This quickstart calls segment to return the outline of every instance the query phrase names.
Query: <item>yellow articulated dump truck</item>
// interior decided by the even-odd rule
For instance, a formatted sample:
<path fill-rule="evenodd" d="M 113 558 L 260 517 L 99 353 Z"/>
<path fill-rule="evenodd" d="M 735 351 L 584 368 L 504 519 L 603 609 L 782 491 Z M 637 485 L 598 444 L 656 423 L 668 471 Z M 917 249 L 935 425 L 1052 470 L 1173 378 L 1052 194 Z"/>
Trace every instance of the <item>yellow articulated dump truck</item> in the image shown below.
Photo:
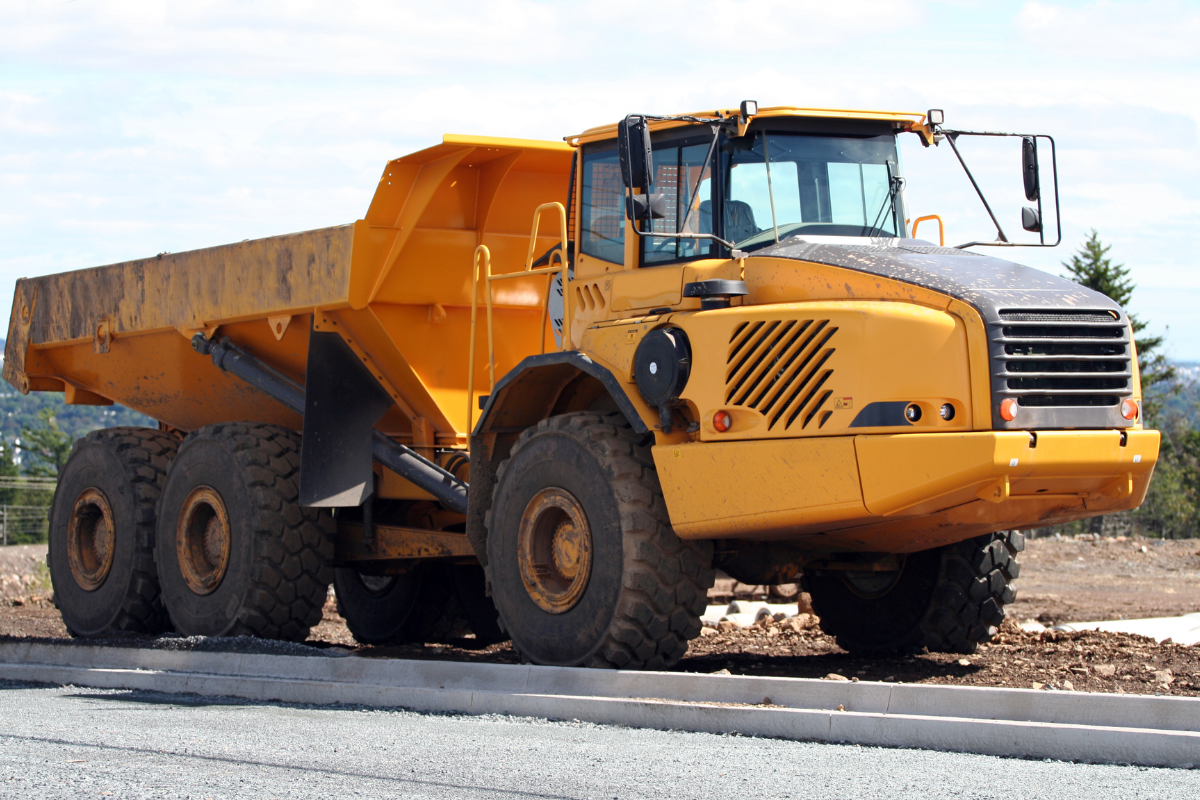
<path fill-rule="evenodd" d="M 905 135 L 960 155 L 961 138 L 980 134 L 946 128 L 941 114 L 770 108 L 740 108 L 677 116 L 638 115 L 555 142 L 459 136 L 387 163 L 365 218 L 352 224 L 18 281 L 3 374 L 18 390 L 64 392 L 67 404 L 124 404 L 159 421 L 158 429 L 114 428 L 81 438 L 59 478 L 50 521 L 50 567 L 58 606 L 71 633 L 89 638 L 119 631 L 303 639 L 320 617 L 330 583 L 351 630 L 361 642 L 433 641 L 451 608 L 482 642 L 507 639 L 531 663 L 626 668 L 670 668 L 697 634 L 716 569 L 751 585 L 802 580 L 826 631 L 852 652 L 928 649 L 968 653 L 995 633 L 1013 596 L 1023 529 L 1134 508 L 1145 498 L 1160 438 L 1145 428 L 1129 316 L 1109 299 L 1060 278 L 977 252 L 980 245 L 1016 246 L 981 192 L 998 240 L 948 247 L 915 238 L 907 215 L 896 140 Z M 1044 246 L 1059 210 L 1052 138 L 1012 134 L 1022 153 L 1022 237 Z"/>

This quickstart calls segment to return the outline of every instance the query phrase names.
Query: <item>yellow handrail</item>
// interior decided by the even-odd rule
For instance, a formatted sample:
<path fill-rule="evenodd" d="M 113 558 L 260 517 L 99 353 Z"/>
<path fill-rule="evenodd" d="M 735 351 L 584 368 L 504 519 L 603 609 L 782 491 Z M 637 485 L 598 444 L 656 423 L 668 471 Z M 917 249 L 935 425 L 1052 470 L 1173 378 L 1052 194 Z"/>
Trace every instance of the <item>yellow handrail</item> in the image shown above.
<path fill-rule="evenodd" d="M 916 233 L 918 225 L 923 221 L 932 220 L 936 220 L 939 224 L 939 231 L 940 245 L 945 247 L 944 223 L 939 215 L 928 215 L 917 218 L 913 223 L 911 237 L 916 239 Z"/>
<path fill-rule="evenodd" d="M 562 203 L 553 202 L 540 205 L 535 209 L 527 257 L 523 269 L 516 272 L 497 275 L 491 275 L 490 249 L 485 245 L 478 245 L 473 254 L 472 292 L 467 397 L 468 406 L 467 425 L 468 437 L 473 429 L 475 346 L 477 327 L 477 301 L 481 255 L 484 270 L 488 336 L 489 394 L 495 390 L 494 329 L 491 283 L 495 281 L 544 274 L 548 276 L 547 290 L 541 320 L 541 351 L 545 354 L 545 331 L 554 274 L 561 275 L 563 291 L 563 331 L 561 349 L 565 351 L 574 348 L 570 335 L 570 306 L 568 280 L 566 211 Z M 541 212 L 556 208 L 559 213 L 561 244 L 560 252 L 550 255 L 551 267 L 532 268 Z M 559 264 L 553 264 L 556 257 Z"/>

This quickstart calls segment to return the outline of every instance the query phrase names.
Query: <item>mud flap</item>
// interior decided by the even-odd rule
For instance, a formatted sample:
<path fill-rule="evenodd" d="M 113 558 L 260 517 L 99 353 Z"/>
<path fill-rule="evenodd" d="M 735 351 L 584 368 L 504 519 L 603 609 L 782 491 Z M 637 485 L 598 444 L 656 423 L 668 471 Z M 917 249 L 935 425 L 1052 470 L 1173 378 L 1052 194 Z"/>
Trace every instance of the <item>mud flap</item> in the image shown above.
<path fill-rule="evenodd" d="M 303 435 L 301 451 L 300 501 L 303 506 L 330 507 L 360 506 L 373 492 L 372 428 L 394 402 L 338 333 L 310 331 L 306 379 Z"/>

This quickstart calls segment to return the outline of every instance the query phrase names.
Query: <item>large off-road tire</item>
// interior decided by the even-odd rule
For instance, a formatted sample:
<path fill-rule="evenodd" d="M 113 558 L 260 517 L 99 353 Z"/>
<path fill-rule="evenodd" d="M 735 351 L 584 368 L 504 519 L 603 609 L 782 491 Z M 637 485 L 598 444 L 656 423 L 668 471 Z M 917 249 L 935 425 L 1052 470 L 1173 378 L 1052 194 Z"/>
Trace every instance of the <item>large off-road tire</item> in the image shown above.
<path fill-rule="evenodd" d="M 700 633 L 700 620 L 714 576 L 711 544 L 681 541 L 673 532 L 651 455 L 649 437 L 636 435 L 620 414 L 578 412 L 552 417 L 525 431 L 498 470 L 492 504 L 486 518 L 492 596 L 503 627 L 524 659 L 550 665 L 662 669 L 672 666 L 685 654 L 688 641 Z"/>
<path fill-rule="evenodd" d="M 985 535 L 907 556 L 898 575 L 856 576 L 834 572 L 805 573 L 803 586 L 810 593 L 823 630 L 836 638 L 840 647 L 852 652 L 913 651 L 925 648 L 933 652 L 972 653 L 995 634 L 1005 617 L 1004 608 L 1017 598 L 1013 582 L 1019 575 L 1018 553 L 1024 549 L 1024 536 L 1018 530 Z"/>
<path fill-rule="evenodd" d="M 299 506 L 300 435 L 280 426 L 252 423 L 221 423 L 202 428 L 187 436 L 168 472 L 159 505 L 156 556 L 164 603 L 177 632 L 187 635 L 228 636 L 244 635 L 301 641 L 319 620 L 333 573 L 335 523 L 329 510 Z"/>
<path fill-rule="evenodd" d="M 360 573 L 351 566 L 336 569 L 334 583 L 338 609 L 356 640 L 364 644 L 380 644 L 413 642 L 434 643 L 458 640 L 473 632 L 478 642 L 490 644 L 507 639 L 497 625 L 495 609 L 490 599 L 485 596 L 482 569 L 477 566 L 431 562 L 417 565 L 407 572 L 398 575 L 376 576 Z"/>
<path fill-rule="evenodd" d="M 169 463 L 177 451 L 178 438 L 152 429 L 127 427 L 97 430 L 77 441 L 59 477 L 50 513 L 48 560 L 55 602 L 71 635 L 90 638 L 120 632 L 155 634 L 168 629 L 169 621 L 162 604 L 153 554 L 155 539 L 155 509 Z"/>

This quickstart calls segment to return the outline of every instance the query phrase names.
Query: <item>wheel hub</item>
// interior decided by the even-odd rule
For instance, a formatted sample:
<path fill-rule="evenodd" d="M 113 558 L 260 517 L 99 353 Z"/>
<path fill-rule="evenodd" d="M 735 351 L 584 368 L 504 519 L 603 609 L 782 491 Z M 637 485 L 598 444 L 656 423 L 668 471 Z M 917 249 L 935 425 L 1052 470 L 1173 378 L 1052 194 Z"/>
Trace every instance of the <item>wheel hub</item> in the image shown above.
<path fill-rule="evenodd" d="M 67 552 L 71 573 L 77 584 L 86 591 L 95 591 L 103 584 L 111 570 L 114 556 L 116 533 L 112 510 L 106 496 L 98 488 L 90 487 L 81 493 L 74 504 L 68 525 Z"/>
<path fill-rule="evenodd" d="M 851 592 L 865 599 L 873 599 L 881 597 L 889 593 L 899 581 L 904 572 L 904 568 L 907 560 L 902 557 L 899 570 L 867 571 L 847 571 L 841 574 L 841 578 Z"/>
<path fill-rule="evenodd" d="M 543 610 L 555 614 L 564 613 L 576 605 L 586 588 L 591 571 L 592 549 L 591 533 L 584 510 L 578 500 L 565 489 L 550 487 L 539 491 L 529 502 L 522 517 L 518 537 L 518 558 L 522 580 L 531 599 Z"/>
<path fill-rule="evenodd" d="M 230 526 L 227 512 L 221 496 L 212 487 L 202 486 L 193 490 L 185 501 L 177 530 L 177 555 L 182 575 L 191 590 L 200 595 L 210 594 L 219 586 L 229 566 L 231 543 Z"/>

